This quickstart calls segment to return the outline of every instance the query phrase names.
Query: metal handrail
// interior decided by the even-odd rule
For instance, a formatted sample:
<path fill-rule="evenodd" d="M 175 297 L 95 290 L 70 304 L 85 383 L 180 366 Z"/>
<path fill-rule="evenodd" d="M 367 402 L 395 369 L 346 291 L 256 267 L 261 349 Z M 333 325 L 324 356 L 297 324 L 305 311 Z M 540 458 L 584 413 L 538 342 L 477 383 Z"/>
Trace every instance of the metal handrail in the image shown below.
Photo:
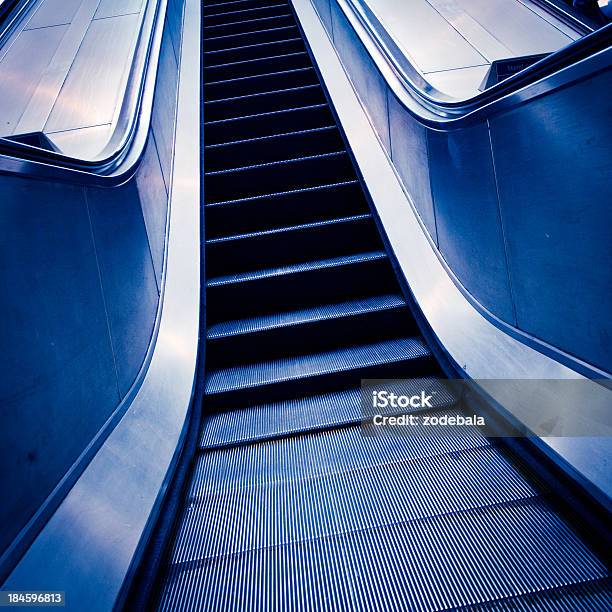
<path fill-rule="evenodd" d="M 338 4 L 343 8 L 347 17 L 352 16 L 360 25 L 382 56 L 388 70 L 402 86 L 403 91 L 394 91 L 399 97 L 405 99 L 406 94 L 420 105 L 426 112 L 422 118 L 427 123 L 429 119 L 434 121 L 459 119 L 483 109 L 520 90 L 597 54 L 612 50 L 612 24 L 607 25 L 571 43 L 558 51 L 554 52 L 513 76 L 470 98 L 463 100 L 453 98 L 439 91 L 429 83 L 400 48 L 369 6 L 366 0 L 339 0 Z M 394 83 L 389 82 L 389 86 L 394 89 Z"/>
<path fill-rule="evenodd" d="M 27 174 L 42 179 L 94 184 L 113 184 L 122 182 L 133 173 L 143 154 L 150 125 L 153 97 L 163 29 L 167 8 L 167 0 L 149 0 L 146 6 L 131 67 L 116 126 L 108 144 L 96 160 L 86 160 L 53 151 L 45 150 L 5 138 L 0 138 L 0 173 Z M 21 17 L 31 2 L 26 2 L 20 12 Z"/>

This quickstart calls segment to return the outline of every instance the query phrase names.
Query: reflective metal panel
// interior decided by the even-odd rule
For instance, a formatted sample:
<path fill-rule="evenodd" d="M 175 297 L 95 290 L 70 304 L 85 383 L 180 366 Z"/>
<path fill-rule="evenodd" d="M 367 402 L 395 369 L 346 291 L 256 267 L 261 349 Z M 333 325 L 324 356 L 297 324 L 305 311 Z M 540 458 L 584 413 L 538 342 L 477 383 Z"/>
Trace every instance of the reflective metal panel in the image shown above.
<path fill-rule="evenodd" d="M 430 183 L 430 166 L 429 161 L 426 129 L 413 120 L 407 111 L 397 100 L 393 94 L 389 91 L 389 117 L 391 137 L 391 157 L 396 168 L 422 220 L 433 239 L 437 242 L 436 221 Z"/>
<path fill-rule="evenodd" d="M 120 101 L 120 86 L 131 56 L 130 49 L 134 46 L 135 32 L 139 22 L 139 15 L 127 15 L 118 17 L 93 21 L 89 27 L 45 126 L 45 130 L 50 132 L 103 124 L 111 122 L 117 105 Z"/>
<path fill-rule="evenodd" d="M 170 184 L 170 173 L 171 169 L 174 133 L 173 128 L 176 109 L 177 83 L 177 63 L 173 51 L 169 29 L 164 34 L 160 52 L 159 71 L 160 79 L 164 79 L 166 87 L 156 89 L 153 103 L 154 107 L 154 114 L 152 120 L 152 126 L 158 148 L 161 165 L 165 183 L 168 189 Z"/>
<path fill-rule="evenodd" d="M 416 0 L 409 2 L 397 2 L 397 0 L 368 0 L 369 5 L 395 39 L 399 45 L 414 61 L 421 71 L 426 72 L 479 65 L 486 63 L 486 59 L 472 46 L 425 0 Z"/>
<path fill-rule="evenodd" d="M 479 93 L 479 87 L 483 81 L 489 69 L 489 65 L 455 69 L 426 74 L 427 81 L 438 90 L 453 97 L 460 99 L 467 99 L 476 95 Z"/>
<path fill-rule="evenodd" d="M 93 159 L 100 153 L 108 142 L 112 132 L 112 126 L 110 123 L 103 125 L 63 131 L 52 133 L 47 133 L 47 137 L 55 144 L 62 153 L 78 158 L 85 159 Z"/>
<path fill-rule="evenodd" d="M 144 0 L 101 0 L 98 9 L 94 15 L 94 19 L 98 19 L 131 14 L 138 13 L 142 8 Z"/>
<path fill-rule="evenodd" d="M 436 224 L 439 249 L 453 272 L 468 291 L 497 316 L 506 321 L 515 323 L 506 260 L 488 128 L 485 123 L 468 128 L 449 132 L 428 132 L 430 158 L 433 162 L 431 166 L 431 181 L 436 213 Z"/>
<path fill-rule="evenodd" d="M 387 87 L 371 60 L 363 50 L 360 42 L 354 31 L 338 7 L 335 3 L 332 7 L 333 34 L 335 46 L 339 51 L 341 57 L 352 77 L 353 83 L 368 112 L 375 127 L 386 148 L 390 150 L 388 113 L 387 106 Z"/>
<path fill-rule="evenodd" d="M 150 250 L 136 186 L 133 181 L 124 186 L 113 189 L 87 188 L 87 197 L 106 307 L 121 396 L 125 395 L 133 383 L 142 363 L 150 341 L 157 309 L 158 295 Z"/>
<path fill-rule="evenodd" d="M 0 135 L 10 135 L 14 134 L 22 114 L 35 91 L 38 82 L 45 71 L 67 30 L 67 26 L 58 26 L 39 30 L 23 32 L 15 41 L 6 54 L 0 61 L 0 88 L 2 92 L 0 96 Z M 42 130 L 43 125 L 39 124 L 32 131 Z"/>
<path fill-rule="evenodd" d="M 326 28 L 330 34 L 332 31 L 332 21 L 330 4 L 330 0 L 313 0 L 313 4 L 316 8 L 320 17 Z"/>
<path fill-rule="evenodd" d="M 27 22 L 26 29 L 45 28 L 51 26 L 66 24 L 70 24 L 83 0 L 43 0 L 31 19 Z"/>
<path fill-rule="evenodd" d="M 518 56 L 539 53 L 544 53 L 556 50 L 568 44 L 572 40 L 547 21 L 516 0 L 457 0 L 460 7 L 492 34 L 505 46 Z"/>
<path fill-rule="evenodd" d="M 140 169 L 136 178 L 136 182 L 147 232 L 159 291 L 161 288 L 168 205 L 168 195 L 163 176 L 155 140 L 152 133 L 149 138 Z"/>
<path fill-rule="evenodd" d="M 4 549 L 76 459 L 119 401 L 116 373 L 105 313 L 105 308 L 88 213 L 81 187 L 0 176 L 0 272 L 2 279 L 0 305 L 1 332 L 0 337 L 0 405 L 2 409 L 0 429 L 0 455 L 2 459 L 1 489 L 12 492 L 0 505 L 0 551 Z"/>
<path fill-rule="evenodd" d="M 604 93 L 593 98 L 594 92 L 612 92 L 612 70 L 491 119 L 491 131 L 503 219 L 507 240 L 510 271 L 516 305 L 518 325 L 524 330 L 573 354 L 585 357 L 603 370 L 612 371 L 612 329 L 610 315 L 612 311 L 612 256 L 610 190 L 612 183 L 612 99 Z"/>

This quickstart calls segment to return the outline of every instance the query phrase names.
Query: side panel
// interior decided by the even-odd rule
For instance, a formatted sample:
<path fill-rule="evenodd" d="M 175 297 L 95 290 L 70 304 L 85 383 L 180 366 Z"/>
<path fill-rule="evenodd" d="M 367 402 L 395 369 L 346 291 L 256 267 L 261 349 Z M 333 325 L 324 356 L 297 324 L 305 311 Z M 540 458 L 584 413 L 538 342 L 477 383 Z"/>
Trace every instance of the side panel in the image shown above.
<path fill-rule="evenodd" d="M 518 326 L 531 334 L 608 371 L 612 370 L 612 240 L 612 209 L 610 205 L 612 178 L 611 144 L 612 140 L 612 100 L 608 94 L 612 89 L 612 70 L 532 102 L 491 120 L 492 135 L 504 225 L 507 233 L 509 266 L 516 302 Z"/>
<path fill-rule="evenodd" d="M 2 280 L 0 311 L 2 330 L 0 337 L 0 453 L 2 457 L 2 488 L 6 494 L 0 508 L 0 549 L 4 549 L 27 519 L 31 516 L 108 417 L 120 399 L 101 283 L 89 216 L 82 188 L 0 176 L 0 276 Z"/>

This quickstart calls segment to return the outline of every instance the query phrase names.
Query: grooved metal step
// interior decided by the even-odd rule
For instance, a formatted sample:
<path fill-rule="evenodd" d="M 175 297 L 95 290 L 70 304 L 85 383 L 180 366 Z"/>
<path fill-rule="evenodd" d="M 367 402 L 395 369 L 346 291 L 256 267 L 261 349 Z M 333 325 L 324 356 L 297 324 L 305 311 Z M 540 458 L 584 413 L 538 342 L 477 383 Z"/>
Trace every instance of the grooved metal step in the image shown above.
<path fill-rule="evenodd" d="M 211 171 L 272 162 L 286 159 L 304 157 L 333 152 L 339 150 L 343 145 L 339 132 L 333 124 L 309 129 L 257 137 L 249 139 L 209 145 L 205 147 L 207 170 Z"/>
<path fill-rule="evenodd" d="M 294 434 L 318 431 L 352 425 L 362 422 L 365 414 L 361 404 L 361 392 L 359 388 L 350 388 L 323 394 L 305 396 L 272 403 L 246 406 L 212 414 L 207 418 L 201 438 L 201 448 L 212 449 L 267 440 Z M 456 402 L 456 398 L 441 384 L 430 378 L 404 382 L 405 392 L 410 395 L 420 393 L 423 384 L 435 391 L 432 402 L 433 407 L 437 409 L 452 407 Z M 380 409 L 380 414 L 396 414 L 397 408 Z"/>
<path fill-rule="evenodd" d="M 175 564 L 208 559 L 307 540 L 385 526 L 516 501 L 537 495 L 536 491 L 514 470 L 495 448 L 483 447 L 472 450 L 432 457 L 426 462 L 401 462 L 378 465 L 303 480 L 285 481 L 238 489 L 212 491 L 189 500 L 190 510 L 178 534 L 172 560 Z M 479 475 L 479 479 L 464 479 L 466 473 Z M 247 523 L 239 518 L 247 514 L 251 517 Z M 235 526 L 230 530 L 222 528 L 225 523 Z M 211 533 L 219 534 L 213 541 L 207 535 Z"/>
<path fill-rule="evenodd" d="M 310 66 L 309 56 L 305 50 L 301 50 L 283 54 L 274 54 L 260 58 L 248 59 L 237 61 L 211 65 L 205 65 L 204 70 L 205 78 L 214 80 L 220 76 L 226 79 L 237 78 L 248 76 L 254 77 L 259 74 L 305 67 Z"/>
<path fill-rule="evenodd" d="M 245 283 L 267 278 L 300 274 L 326 269 L 352 265 L 366 262 L 386 259 L 386 253 L 383 251 L 372 251 L 374 252 L 363 253 L 351 256 L 345 256 L 329 259 L 312 261 L 275 268 L 254 271 L 212 278 L 207 281 L 207 287 L 213 287 L 232 284 Z"/>
<path fill-rule="evenodd" d="M 372 609 L 431 610 L 451 609 L 497 599 L 505 595 L 523 595 L 603 577 L 606 573 L 600 562 L 584 548 L 576 537 L 542 501 L 537 499 L 359 531 L 250 551 L 246 553 L 215 558 L 208 561 L 173 568 L 168 589 L 161 609 L 185 605 L 196 593 L 199 610 L 215 610 L 221 601 L 230 609 L 251 609 L 256 601 L 258 610 L 293 609 L 298 601 L 310 602 L 309 609 L 358 610 Z"/>
<path fill-rule="evenodd" d="M 610 610 L 610 584 L 606 567 L 552 507 L 539 479 L 514 465 L 510 451 L 493 443 L 475 425 L 426 426 L 425 417 L 467 414 L 454 385 L 443 382 L 441 370 L 417 325 L 409 297 L 403 295 L 358 176 L 287 0 L 204 0 L 204 166 L 206 362 L 200 435 L 176 528 L 160 578 L 157 606 L 160 610 L 330 611 L 531 610 Z M 363 378 L 388 379 L 385 388 L 403 396 L 428 394 L 433 405 L 407 408 L 373 406 L 372 388 L 361 389 Z M 374 413 L 386 416 L 410 412 L 410 426 L 381 426 Z"/>
<path fill-rule="evenodd" d="M 405 307 L 406 303 L 402 295 L 392 294 L 323 305 L 286 312 L 278 312 L 267 315 L 217 323 L 209 326 L 207 330 L 207 340 L 215 340 L 223 338 L 271 330 L 283 327 L 299 325 L 315 321 L 340 319 L 344 317 Z"/>
<path fill-rule="evenodd" d="M 325 430 L 292 437 L 282 437 L 253 444 L 212 450 L 203 450 L 196 459 L 193 478 L 189 494 L 190 499 L 200 497 L 207 491 L 251 487 L 268 483 L 293 481 L 357 470 L 377 465 L 388 465 L 400 462 L 427 461 L 432 457 L 490 445 L 490 443 L 476 427 L 467 426 L 458 431 L 447 427 L 437 430 L 448 435 L 431 436 L 422 426 L 410 430 L 410 435 L 400 432 L 395 435 L 387 429 L 372 427 L 367 429 L 359 425 L 349 425 L 342 428 Z"/>
<path fill-rule="evenodd" d="M 355 371 L 357 379 L 360 371 L 377 366 L 395 363 L 419 362 L 431 358 L 431 352 L 420 338 L 401 338 L 372 344 L 339 349 L 316 354 L 308 354 L 260 363 L 256 363 L 210 371 L 205 384 L 205 394 L 214 395 L 229 392 L 334 374 Z"/>

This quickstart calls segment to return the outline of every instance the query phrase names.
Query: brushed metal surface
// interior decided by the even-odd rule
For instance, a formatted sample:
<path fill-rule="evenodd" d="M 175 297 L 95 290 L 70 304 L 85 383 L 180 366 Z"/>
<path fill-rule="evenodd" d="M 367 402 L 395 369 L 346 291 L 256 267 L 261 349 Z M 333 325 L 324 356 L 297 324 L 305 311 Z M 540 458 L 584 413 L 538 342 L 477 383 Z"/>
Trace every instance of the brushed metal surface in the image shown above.
<path fill-rule="evenodd" d="M 334 5 L 331 12 L 332 27 L 335 34 L 335 42 L 343 51 L 343 57 L 354 79 L 355 85 L 359 94 L 363 99 L 371 119 L 387 149 L 390 149 L 389 127 L 386 87 L 382 79 L 375 69 L 369 57 L 359 52 L 359 42 L 354 32 L 339 9 Z"/>
<path fill-rule="evenodd" d="M 138 15 L 127 15 L 92 21 L 88 28 L 45 125 L 45 131 L 52 132 L 108 123 L 112 121 L 117 106 L 121 99 L 121 84 L 129 65 L 135 43 L 136 31 L 140 20 Z"/>
<path fill-rule="evenodd" d="M 427 0 L 444 18 L 455 29 L 475 48 L 490 62 L 494 60 L 513 56 L 512 51 L 507 47 L 495 36 L 495 31 L 491 32 L 486 29 L 464 9 L 460 0 Z"/>
<path fill-rule="evenodd" d="M 11 491 L 10 499 L 0 504 L 0 549 L 4 550 L 77 458 L 120 400 L 111 343 L 106 322 L 105 308 L 87 207 L 82 187 L 0 176 L 0 268 L 3 279 L 0 304 L 2 318 L 0 396 L 3 423 L 0 427 L 0 452 L 3 458 L 1 485 Z"/>
<path fill-rule="evenodd" d="M 515 299 L 518 325 L 522 329 L 570 353 L 588 358 L 591 363 L 608 372 L 612 371 L 612 267 L 610 188 L 612 184 L 612 166 L 610 144 L 612 140 L 612 99 L 604 94 L 596 104 L 589 104 L 594 92 L 612 92 L 612 68 L 602 74 L 491 119 L 491 135 L 503 220 L 506 232 L 510 273 Z"/>
<path fill-rule="evenodd" d="M 0 61 L 0 85 L 2 92 L 0 96 L 0 136 L 15 134 L 22 114 L 35 93 L 39 82 L 45 73 L 51 59 L 56 51 L 67 31 L 68 26 L 57 26 L 39 30 L 23 32 L 14 42 Z M 43 126 L 39 123 L 38 128 Z"/>
<path fill-rule="evenodd" d="M 489 64 L 485 65 L 435 72 L 431 72 L 426 74 L 427 81 L 438 90 L 455 98 L 462 99 L 468 99 L 478 94 L 480 85 L 483 81 L 489 69 Z"/>
<path fill-rule="evenodd" d="M 425 0 L 416 0 L 404 3 L 396 0 L 368 0 L 368 4 L 405 52 L 422 71 L 426 72 L 479 65 L 486 63 L 486 58 L 475 48 Z"/>
<path fill-rule="evenodd" d="M 476 309 L 454 282 L 425 234 L 408 197 L 384 150 L 375 134 L 344 70 L 335 50 L 309 0 L 291 0 L 308 39 L 337 112 L 400 267 L 419 306 L 447 354 L 468 377 L 481 380 L 500 377 L 516 379 L 585 379 L 580 374 L 558 361 L 507 334 Z M 612 441 L 608 438 L 557 438 L 538 440 L 537 444 L 601 499 L 609 499 L 612 494 L 612 485 L 607 468 L 612 452 Z M 589 405 L 581 407 L 585 415 L 609 406 L 609 390 L 592 382 Z M 513 406 L 521 405 L 520 389 L 515 388 L 513 392 L 499 400 L 512 415 Z M 559 398 L 560 413 L 572 411 L 574 405 L 571 398 Z"/>
<path fill-rule="evenodd" d="M 555 51 L 571 42 L 571 39 L 550 23 L 519 2 L 512 0 L 456 0 L 460 8 L 466 12 L 504 45 L 518 56 Z"/>
<path fill-rule="evenodd" d="M 82 1 L 60 43 L 49 60 L 45 71 L 38 83 L 35 91 L 24 110 L 16 129 L 15 133 L 26 133 L 43 130 L 51 111 L 85 35 L 94 13 L 97 8 L 99 0 L 82 0 Z M 89 122 L 72 127 L 82 127 L 104 123 L 104 121 L 98 122 Z M 57 131 L 67 129 L 71 126 L 60 126 L 55 130 L 51 129 L 48 131 Z"/>
<path fill-rule="evenodd" d="M 131 14 L 140 12 L 143 6 L 144 0 L 101 0 L 97 10 L 94 16 L 94 19 L 98 19 Z"/>
<path fill-rule="evenodd" d="M 166 87 L 156 89 L 153 102 L 154 111 L 152 123 L 159 154 L 160 163 L 166 187 L 169 191 L 171 180 L 171 169 L 174 132 L 172 128 L 176 109 L 176 101 L 178 80 L 177 73 L 177 61 L 173 52 L 171 33 L 163 37 L 160 51 L 159 68 L 160 77 L 165 79 Z"/>
<path fill-rule="evenodd" d="M 122 398 L 127 394 L 136 377 L 146 354 L 153 331 L 159 298 L 149 243 L 137 188 L 133 181 L 116 189 L 88 188 L 86 194 L 100 275 L 117 372 L 120 393 Z"/>
<path fill-rule="evenodd" d="M 45 28 L 51 26 L 70 24 L 84 0 L 42 0 L 39 6 L 33 15 L 28 21 L 25 28 L 26 30 L 40 28 Z"/>
<path fill-rule="evenodd" d="M 434 240 L 437 241 L 436 219 L 431 189 L 430 170 L 427 137 L 427 130 L 412 119 L 405 111 L 402 105 L 390 91 L 388 95 L 389 105 L 389 128 L 391 136 L 391 158 L 409 193 L 425 226 Z"/>
<path fill-rule="evenodd" d="M 136 182 L 147 232 L 159 292 L 161 291 L 167 217 L 168 211 L 168 191 L 165 185 L 156 142 L 153 132 L 149 137 L 140 170 L 136 178 Z"/>
<path fill-rule="evenodd" d="M 446 132 L 429 131 L 427 135 L 431 164 L 430 176 L 436 213 L 438 248 L 445 260 L 467 290 L 482 304 L 494 304 L 496 313 L 507 322 L 516 323 L 508 273 L 504 243 L 488 128 L 486 124 L 478 124 L 465 129 Z"/>
<path fill-rule="evenodd" d="M 112 132 L 112 126 L 109 122 L 108 124 L 50 133 L 46 134 L 49 139 L 57 146 L 62 153 L 76 158 L 85 159 L 94 159 L 104 148 L 111 136 Z"/>

